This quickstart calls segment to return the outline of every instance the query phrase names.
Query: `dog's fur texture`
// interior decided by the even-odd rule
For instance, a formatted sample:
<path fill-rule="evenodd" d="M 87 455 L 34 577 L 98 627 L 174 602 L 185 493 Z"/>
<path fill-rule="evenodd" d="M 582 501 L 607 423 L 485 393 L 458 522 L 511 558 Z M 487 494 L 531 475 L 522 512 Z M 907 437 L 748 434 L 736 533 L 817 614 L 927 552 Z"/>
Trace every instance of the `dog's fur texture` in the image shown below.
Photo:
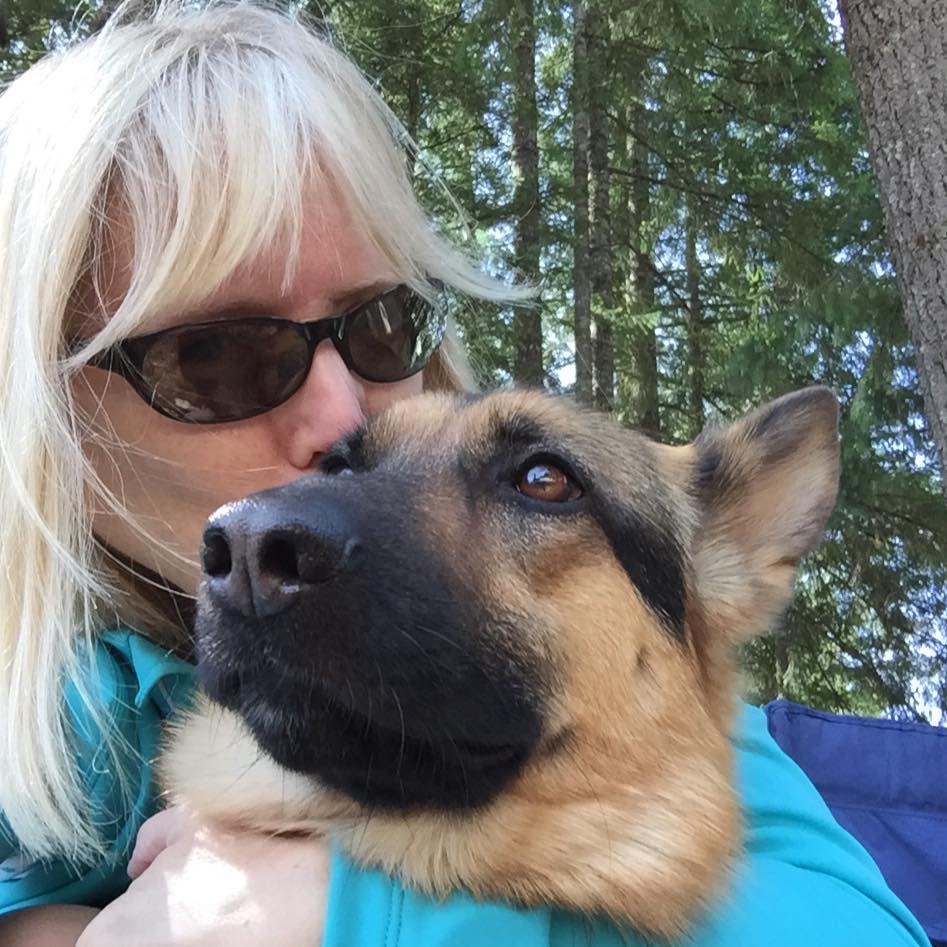
<path fill-rule="evenodd" d="M 256 831 L 330 834 L 361 864 L 379 866 L 434 896 L 463 887 L 476 896 L 604 914 L 655 935 L 679 935 L 720 891 L 740 842 L 740 812 L 733 785 L 730 731 L 735 704 L 733 646 L 768 627 L 788 602 L 797 562 L 816 544 L 834 503 L 838 479 L 837 404 L 830 391 L 814 387 L 771 402 L 730 427 L 708 430 L 687 447 L 665 447 L 561 400 L 529 391 L 470 398 L 430 394 L 398 404 L 337 445 L 322 461 L 326 471 L 224 508 L 209 525 L 197 626 L 200 676 L 209 695 L 172 734 L 160 766 L 170 799 L 208 818 Z M 538 466 L 562 469 L 582 493 L 552 500 L 530 496 L 528 471 Z M 246 574 L 243 554 L 269 565 L 279 588 Z M 290 548 L 309 533 L 322 538 L 316 552 Z M 244 545 L 230 556 L 231 528 Z"/>

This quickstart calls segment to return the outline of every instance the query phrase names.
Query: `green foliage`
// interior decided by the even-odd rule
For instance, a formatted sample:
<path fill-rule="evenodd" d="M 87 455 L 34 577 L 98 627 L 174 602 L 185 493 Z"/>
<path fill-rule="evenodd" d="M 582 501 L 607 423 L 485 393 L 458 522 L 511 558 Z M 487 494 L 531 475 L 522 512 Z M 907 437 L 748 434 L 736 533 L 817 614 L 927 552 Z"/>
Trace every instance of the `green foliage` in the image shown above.
<path fill-rule="evenodd" d="M 731 418 L 767 398 L 816 381 L 834 387 L 842 403 L 843 474 L 840 499 L 824 545 L 804 565 L 798 593 L 778 632 L 745 649 L 746 687 L 757 700 L 786 696 L 831 710 L 937 718 L 947 709 L 947 514 L 883 233 L 882 219 L 833 7 L 815 0 L 642 0 L 636 4 L 599 0 L 594 7 L 607 22 L 606 75 L 611 158 L 612 256 L 618 303 L 609 311 L 619 372 L 613 412 L 631 424 L 638 410 L 633 351 L 643 329 L 652 331 L 657 348 L 660 430 L 672 442 L 687 438 L 694 407 L 688 381 L 696 367 L 702 372 L 702 412 L 713 421 Z M 446 230 L 469 245 L 498 274 L 510 275 L 516 221 L 511 210 L 511 0 L 338 0 L 311 7 L 380 88 L 421 148 L 412 168 L 421 198 Z M 552 388 L 568 390 L 572 380 L 572 7 L 547 1 L 536 3 L 542 229 L 540 239 L 547 379 Z M 470 303 L 457 314 L 475 364 L 486 383 L 506 382 L 513 362 L 511 311 Z M 17 71 L 61 35 L 72 6 L 53 0 L 21 0 L 7 19 L 6 71 Z M 628 193 L 643 177 L 649 201 L 640 239 L 654 273 L 655 302 L 639 306 L 623 288 L 632 268 Z M 689 340 L 685 231 L 688 215 L 697 232 L 700 365 Z M 628 142 L 644 144 L 645 164 L 632 164 Z"/>
<path fill-rule="evenodd" d="M 0 0 L 0 81 L 10 80 L 32 64 L 48 51 L 62 44 L 70 35 L 81 34 L 94 22 L 101 4 L 96 0 L 76 3 L 69 0 Z"/>

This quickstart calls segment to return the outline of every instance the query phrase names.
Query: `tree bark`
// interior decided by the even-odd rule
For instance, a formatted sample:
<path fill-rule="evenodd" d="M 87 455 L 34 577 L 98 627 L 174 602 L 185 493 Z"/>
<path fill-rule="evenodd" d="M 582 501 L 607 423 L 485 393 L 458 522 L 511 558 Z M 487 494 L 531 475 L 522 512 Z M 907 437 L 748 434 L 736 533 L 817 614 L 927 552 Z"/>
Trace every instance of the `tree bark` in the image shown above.
<path fill-rule="evenodd" d="M 513 150 L 515 233 L 515 264 L 520 274 L 528 280 L 538 282 L 540 274 L 540 209 L 537 99 L 535 63 L 536 35 L 533 0 L 514 0 L 511 11 L 511 24 L 514 34 Z M 513 379 L 517 384 L 540 388 L 544 381 L 541 311 L 538 306 L 516 308 L 513 319 L 514 350 Z"/>
<path fill-rule="evenodd" d="M 686 213 L 685 258 L 687 285 L 687 321 L 689 397 L 690 435 L 695 438 L 705 425 L 704 396 L 703 310 L 700 288 L 700 265 L 697 253 L 697 224 L 693 208 L 694 197 L 688 196 Z"/>
<path fill-rule="evenodd" d="M 883 211 L 905 317 L 913 341 L 920 383 L 931 432 L 940 457 L 943 488 L 947 497 L 947 6 L 940 0 L 841 0 L 846 43 L 858 91 L 872 164 L 879 183 Z"/>
<path fill-rule="evenodd" d="M 640 317 L 656 310 L 654 267 L 645 232 L 651 213 L 651 197 L 648 176 L 648 156 L 644 141 L 646 137 L 646 113 L 639 100 L 641 76 L 640 72 L 630 93 L 635 100 L 625 108 L 625 125 L 630 131 L 625 137 L 626 154 L 631 172 L 630 182 L 624 196 L 624 204 L 629 224 L 627 272 L 624 288 L 625 305 L 630 317 L 630 341 L 634 391 L 635 426 L 654 437 L 661 435 L 658 393 L 657 342 L 654 328 Z"/>
<path fill-rule="evenodd" d="M 605 33 L 606 19 L 598 0 L 593 0 L 588 9 L 586 22 L 589 92 L 589 178 L 591 211 L 590 232 L 590 264 L 593 299 L 592 329 L 594 344 L 593 397 L 596 407 L 610 412 L 614 404 L 615 386 L 615 358 L 611 314 L 615 306 L 614 278 L 612 262 L 610 195 L 609 131 L 607 113 L 608 65 L 608 50 Z"/>
<path fill-rule="evenodd" d="M 588 74 L 586 28 L 587 7 L 586 0 L 578 0 L 574 3 L 572 104 L 573 112 L 573 200 L 574 204 L 573 269 L 575 362 L 576 375 L 575 388 L 576 399 L 580 404 L 591 405 L 593 398 L 593 356 L 591 326 L 591 288 L 589 268 L 590 251 L 589 214 L 589 141 Z"/>

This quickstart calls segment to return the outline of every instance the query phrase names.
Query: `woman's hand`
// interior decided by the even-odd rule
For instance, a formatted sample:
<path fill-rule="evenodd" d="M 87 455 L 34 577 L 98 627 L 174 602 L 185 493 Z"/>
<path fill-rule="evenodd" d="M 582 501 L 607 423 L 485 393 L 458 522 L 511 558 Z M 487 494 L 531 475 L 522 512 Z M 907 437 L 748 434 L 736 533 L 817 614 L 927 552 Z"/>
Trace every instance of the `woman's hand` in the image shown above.
<path fill-rule="evenodd" d="M 141 828 L 128 872 L 134 879 L 127 892 L 103 909 L 83 932 L 75 947 L 227 947 L 318 947 L 322 942 L 329 876 L 330 852 L 326 840 L 277 838 L 229 831 L 199 824 L 180 810 L 172 808 L 149 819 Z"/>

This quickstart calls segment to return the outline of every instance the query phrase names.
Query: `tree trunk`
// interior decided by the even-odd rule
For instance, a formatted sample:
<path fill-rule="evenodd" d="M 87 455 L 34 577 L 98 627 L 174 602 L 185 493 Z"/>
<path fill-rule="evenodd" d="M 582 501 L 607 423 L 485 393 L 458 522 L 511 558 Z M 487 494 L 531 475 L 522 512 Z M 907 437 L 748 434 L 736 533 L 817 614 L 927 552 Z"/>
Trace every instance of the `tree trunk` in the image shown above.
<path fill-rule="evenodd" d="M 576 0 L 574 7 L 572 106 L 573 110 L 573 185 L 574 214 L 573 269 L 575 358 L 575 397 L 580 404 L 591 405 L 593 398 L 593 357 L 591 327 L 591 289 L 589 267 L 589 141 L 588 74 L 586 31 L 587 0 Z"/>
<path fill-rule="evenodd" d="M 947 145 L 947 6 L 940 0 L 841 0 L 847 47 L 858 92 L 873 167 L 879 183 L 884 216 L 906 320 L 912 336 L 923 397 L 932 435 L 940 457 L 944 491 L 947 496 Z"/>
<path fill-rule="evenodd" d="M 687 202 L 685 262 L 687 282 L 687 323 L 689 396 L 690 434 L 695 438 L 705 425 L 704 404 L 704 381 L 703 322 L 702 301 L 700 291 L 700 266 L 697 254 L 697 225 L 693 208 L 694 198 L 689 196 Z"/>
<path fill-rule="evenodd" d="M 596 407 L 601 410 L 610 412 L 614 408 L 615 394 L 615 354 L 613 330 L 610 316 L 601 310 L 594 318 L 593 327 L 593 352 L 594 368 L 593 401 Z"/>
<path fill-rule="evenodd" d="M 646 112 L 637 100 L 625 108 L 625 123 L 630 132 L 626 134 L 625 145 L 632 177 L 624 201 L 629 224 L 627 273 L 624 290 L 627 310 L 631 318 L 630 339 L 635 392 L 635 426 L 654 437 L 661 436 L 658 399 L 657 342 L 654 328 L 640 317 L 654 312 L 656 308 L 654 268 L 644 230 L 651 214 L 651 200 L 647 150 L 644 144 Z M 630 94 L 637 99 L 641 89 L 636 86 Z"/>
<path fill-rule="evenodd" d="M 610 200 L 609 135 L 607 114 L 608 52 L 605 33 L 606 20 L 598 0 L 594 0 L 588 8 L 586 26 L 589 88 L 589 174 L 591 213 L 590 232 L 590 265 L 593 296 L 593 325 L 594 353 L 593 394 L 595 405 L 602 410 L 610 411 L 614 405 L 615 359 L 611 314 L 615 306 L 614 279 L 612 263 Z"/>
<path fill-rule="evenodd" d="M 522 276 L 537 283 L 540 275 L 540 220 L 538 126 L 537 112 L 535 60 L 536 34 L 533 0 L 515 0 L 511 10 L 514 51 L 513 140 L 514 195 L 513 200 L 516 226 L 515 241 L 515 265 Z M 517 307 L 513 320 L 514 349 L 513 378 L 517 384 L 540 388 L 544 381 L 541 312 L 539 306 Z"/>

